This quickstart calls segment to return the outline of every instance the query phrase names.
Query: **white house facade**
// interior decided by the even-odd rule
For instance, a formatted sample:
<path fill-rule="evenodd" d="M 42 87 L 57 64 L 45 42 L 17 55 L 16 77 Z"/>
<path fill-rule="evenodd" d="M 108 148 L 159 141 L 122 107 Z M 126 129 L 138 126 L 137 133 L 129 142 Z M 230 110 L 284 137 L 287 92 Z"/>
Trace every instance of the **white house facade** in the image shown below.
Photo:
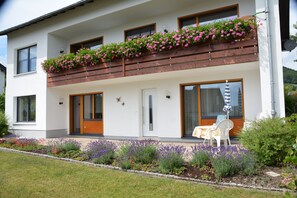
<path fill-rule="evenodd" d="M 180 138 L 190 136 L 195 126 L 213 123 L 217 115 L 221 113 L 223 104 L 222 97 L 226 79 L 230 81 L 232 111 L 230 115 L 236 126 L 231 135 L 236 135 L 245 122 L 265 117 L 274 116 L 285 117 L 284 105 L 279 10 L 279 0 L 215 0 L 211 1 L 199 0 L 178 1 L 166 0 L 108 0 L 96 1 L 84 0 L 56 12 L 45 15 L 27 23 L 0 32 L 0 35 L 8 35 L 7 68 L 6 111 L 10 119 L 10 128 L 12 132 L 24 137 L 44 138 L 49 137 L 62 137 L 73 134 L 86 135 L 102 135 L 106 137 L 143 137 Z M 97 71 L 90 77 L 91 71 L 69 73 L 62 76 L 47 74 L 40 64 L 47 59 L 57 57 L 62 53 L 74 52 L 82 47 L 97 47 L 103 44 L 122 42 L 131 36 L 145 32 L 149 34 L 166 31 L 172 32 L 187 25 L 226 16 L 236 17 L 255 16 L 262 23 L 257 28 L 257 37 L 237 49 L 242 49 L 232 57 L 196 62 L 187 63 L 182 62 L 160 66 L 163 62 L 175 60 L 182 61 L 182 57 L 153 60 L 154 69 L 149 59 L 142 58 L 143 62 L 130 60 L 107 62 L 104 75 Z"/>

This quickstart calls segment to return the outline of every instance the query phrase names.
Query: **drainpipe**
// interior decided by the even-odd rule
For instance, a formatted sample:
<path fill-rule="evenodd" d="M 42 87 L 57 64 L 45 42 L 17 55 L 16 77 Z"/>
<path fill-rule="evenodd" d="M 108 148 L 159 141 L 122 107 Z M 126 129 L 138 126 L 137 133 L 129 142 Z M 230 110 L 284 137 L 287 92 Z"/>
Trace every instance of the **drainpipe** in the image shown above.
<path fill-rule="evenodd" d="M 268 46 L 268 57 L 269 61 L 270 73 L 271 95 L 271 113 L 272 117 L 275 117 L 276 113 L 275 108 L 275 98 L 274 83 L 275 85 L 274 79 L 274 75 L 272 59 L 271 41 L 272 37 L 271 39 L 270 21 L 269 1 L 270 0 L 266 0 L 265 3 L 265 13 L 267 14 L 266 16 L 267 26 L 266 30 L 267 28 Z"/>

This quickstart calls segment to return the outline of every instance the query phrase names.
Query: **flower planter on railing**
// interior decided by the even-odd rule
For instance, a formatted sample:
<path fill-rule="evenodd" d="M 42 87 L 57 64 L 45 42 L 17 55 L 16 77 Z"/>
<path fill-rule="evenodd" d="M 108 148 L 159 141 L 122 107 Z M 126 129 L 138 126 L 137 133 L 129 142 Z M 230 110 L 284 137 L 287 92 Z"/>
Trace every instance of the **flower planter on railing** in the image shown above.
<path fill-rule="evenodd" d="M 124 43 L 118 44 L 110 44 L 102 47 L 100 51 L 83 50 L 76 55 L 70 54 L 64 55 L 55 59 L 50 59 L 43 63 L 43 67 L 48 73 L 48 86 L 50 87 L 78 83 L 123 77 L 174 71 L 232 64 L 257 61 L 258 59 L 258 43 L 257 41 L 255 27 L 246 25 L 250 23 L 243 22 L 243 18 L 238 20 L 230 22 L 230 28 L 228 22 L 219 25 L 224 26 L 218 35 L 216 29 L 207 30 L 207 36 L 205 27 L 199 29 L 186 30 L 165 34 L 159 33 L 147 38 L 142 38 Z M 242 33 L 232 36 L 232 34 L 237 28 L 239 32 L 244 30 L 249 32 Z M 209 35 L 216 35 L 214 40 Z M 219 27 L 215 26 L 209 26 L 210 28 Z M 238 28 L 239 24 L 243 26 Z M 153 46 L 152 43 L 158 43 Z M 220 35 L 223 39 L 218 38 Z M 213 30 L 216 34 L 212 33 Z"/>

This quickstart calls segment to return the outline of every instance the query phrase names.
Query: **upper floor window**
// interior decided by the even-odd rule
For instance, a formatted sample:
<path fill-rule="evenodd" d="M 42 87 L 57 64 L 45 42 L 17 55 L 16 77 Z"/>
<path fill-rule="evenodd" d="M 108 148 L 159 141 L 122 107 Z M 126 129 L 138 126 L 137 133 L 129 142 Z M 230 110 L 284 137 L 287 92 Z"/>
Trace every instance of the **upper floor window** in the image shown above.
<path fill-rule="evenodd" d="M 17 57 L 18 61 L 17 62 L 17 74 L 19 74 L 36 71 L 36 62 L 37 58 L 36 54 L 37 50 L 37 46 L 35 45 L 33 46 L 32 46 L 20 49 L 16 52 L 18 52 Z"/>
<path fill-rule="evenodd" d="M 154 34 L 156 31 L 156 24 L 152 24 L 150 25 L 144 26 L 136 28 L 135 28 L 128 30 L 125 31 L 125 40 L 133 39 L 135 38 L 139 38 L 143 36 L 148 36 Z"/>
<path fill-rule="evenodd" d="M 35 122 L 36 118 L 36 96 L 34 95 L 30 96 L 27 96 L 17 97 L 17 122 Z"/>
<path fill-rule="evenodd" d="M 218 9 L 205 12 L 192 15 L 179 18 L 179 28 L 185 28 L 190 26 L 206 24 L 217 21 L 229 19 L 233 19 L 238 17 L 238 5 L 233 5 L 228 7 L 220 8 Z"/>
<path fill-rule="evenodd" d="M 80 49 L 85 48 L 93 50 L 98 49 L 100 48 L 103 43 L 103 37 L 99 37 L 101 38 L 96 38 L 91 40 L 85 41 L 79 43 L 73 44 L 70 46 L 70 52 L 73 53 L 77 53 Z"/>

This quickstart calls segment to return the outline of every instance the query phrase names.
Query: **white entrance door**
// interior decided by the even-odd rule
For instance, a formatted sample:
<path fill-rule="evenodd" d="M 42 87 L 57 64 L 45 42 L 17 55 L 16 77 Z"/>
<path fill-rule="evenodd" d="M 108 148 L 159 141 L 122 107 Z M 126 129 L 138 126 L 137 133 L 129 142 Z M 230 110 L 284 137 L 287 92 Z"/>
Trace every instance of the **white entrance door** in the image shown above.
<path fill-rule="evenodd" d="M 156 112 L 156 90 L 154 89 L 146 89 L 148 90 L 143 90 L 143 136 L 157 136 L 157 128 L 156 117 L 157 113 Z"/>

